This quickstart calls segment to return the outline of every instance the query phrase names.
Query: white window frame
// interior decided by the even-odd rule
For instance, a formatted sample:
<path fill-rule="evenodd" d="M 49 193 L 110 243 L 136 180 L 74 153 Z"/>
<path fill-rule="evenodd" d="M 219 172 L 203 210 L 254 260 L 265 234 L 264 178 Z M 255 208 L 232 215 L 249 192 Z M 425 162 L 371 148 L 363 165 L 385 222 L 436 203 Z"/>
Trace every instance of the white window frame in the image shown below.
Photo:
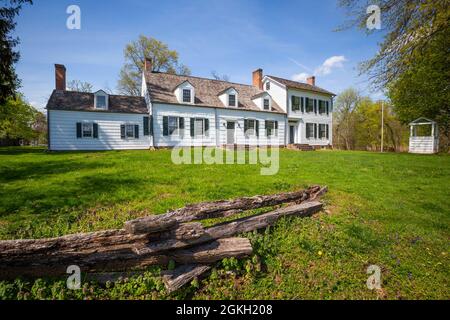
<path fill-rule="evenodd" d="M 81 138 L 93 138 L 94 134 L 93 122 L 82 122 L 81 125 Z M 88 132 L 89 130 L 85 130 L 85 126 L 89 126 L 90 127 L 90 135 L 85 135 L 85 131 Z"/>
<path fill-rule="evenodd" d="M 249 137 L 252 136 L 256 136 L 256 119 L 246 119 L 248 124 L 247 132 L 245 132 L 245 135 Z M 252 131 L 250 131 L 251 127 L 250 129 L 250 122 L 253 122 L 253 126 Z"/>
<path fill-rule="evenodd" d="M 206 136 L 205 125 L 206 119 L 204 118 L 194 118 L 194 137 L 201 137 Z M 200 134 L 197 132 L 197 128 L 196 124 L 198 120 L 198 122 L 201 122 L 202 126 L 202 132 Z"/>
<path fill-rule="evenodd" d="M 308 96 L 308 102 L 310 102 L 311 100 L 312 104 L 312 111 L 308 111 L 308 104 L 306 103 L 307 101 L 305 97 L 305 101 L 304 99 L 305 102 L 305 113 L 313 114 L 315 113 L 314 110 L 314 100 L 316 99 L 312 98 L 309 98 Z"/>
<path fill-rule="evenodd" d="M 98 110 L 108 110 L 108 95 L 102 92 L 98 92 L 93 96 L 95 97 L 94 102 L 94 108 Z M 103 107 L 98 107 L 98 97 L 104 97 L 105 99 L 105 106 Z"/>
<path fill-rule="evenodd" d="M 263 96 L 262 101 L 262 109 L 264 110 L 271 110 L 271 99 L 268 97 L 264 98 Z M 265 103 L 266 99 L 268 102 L 268 108 L 266 109 L 265 107 Z"/>
<path fill-rule="evenodd" d="M 193 99 L 193 90 L 190 88 L 182 88 L 181 91 L 181 99 L 182 103 L 192 103 Z M 190 96 L 190 100 L 189 101 L 185 101 L 184 98 L 184 93 L 185 91 L 189 91 Z"/>
<path fill-rule="evenodd" d="M 125 139 L 136 139 L 135 134 L 135 125 L 137 124 L 131 123 L 127 123 L 123 124 L 125 125 Z M 131 127 L 132 129 L 132 136 L 129 136 L 128 133 L 128 128 Z"/>
<path fill-rule="evenodd" d="M 179 136 L 180 134 L 180 117 L 176 116 L 168 116 L 168 136 Z M 176 127 L 171 134 L 171 127 L 170 122 L 171 117 L 173 120 L 175 117 L 176 121 Z"/>
<path fill-rule="evenodd" d="M 311 139 L 313 140 L 315 139 L 314 135 L 315 137 L 315 132 L 314 123 L 311 123 L 309 122 L 305 124 L 305 128 L 306 132 L 305 131 L 305 136 L 307 139 Z M 311 134 L 308 138 L 308 126 L 309 124 L 312 128 L 312 136 Z"/>
<path fill-rule="evenodd" d="M 275 120 L 267 120 L 267 124 L 271 123 L 272 124 L 271 133 L 272 134 L 267 134 L 267 129 L 267 128 L 265 128 L 266 130 L 265 130 L 267 138 L 272 138 L 276 136 L 275 131 L 276 131 L 275 124 Z"/>
<path fill-rule="evenodd" d="M 228 96 L 228 107 L 234 107 L 234 108 L 238 106 L 238 103 L 237 94 L 233 93 L 229 93 Z M 230 97 L 233 96 L 234 96 L 234 100 L 235 104 L 233 105 L 230 104 Z"/>
<path fill-rule="evenodd" d="M 327 138 L 326 134 L 327 130 L 327 124 L 319 123 L 318 126 L 318 138 L 324 140 L 328 139 Z M 324 135 L 325 136 L 321 137 L 321 126 L 325 127 L 324 128 Z"/>

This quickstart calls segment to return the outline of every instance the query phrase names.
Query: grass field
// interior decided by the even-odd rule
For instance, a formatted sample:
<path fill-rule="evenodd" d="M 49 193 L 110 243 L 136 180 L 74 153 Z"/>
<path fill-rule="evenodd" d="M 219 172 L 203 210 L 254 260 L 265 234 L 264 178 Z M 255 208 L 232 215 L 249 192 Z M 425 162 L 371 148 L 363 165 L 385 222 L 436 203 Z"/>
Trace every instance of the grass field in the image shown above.
<path fill-rule="evenodd" d="M 277 175 L 261 177 L 259 165 L 172 165 L 169 150 L 47 153 L 43 149 L 23 148 L 0 148 L 0 239 L 58 236 L 69 233 L 121 227 L 123 222 L 138 216 L 160 213 L 195 202 L 293 190 L 313 184 L 329 185 L 329 193 L 325 196 L 326 210 L 312 218 L 283 220 L 266 232 L 250 235 L 257 255 L 241 261 L 228 259 L 219 263 L 208 278 L 198 283 L 194 281 L 190 286 L 175 294 L 167 296 L 160 281 L 153 276 L 159 272 L 153 268 L 145 275 L 104 288 L 94 284 L 85 284 L 83 290 L 73 291 L 65 289 L 65 281 L 52 279 L 31 281 L 0 282 L 0 298 L 83 298 L 104 299 L 108 298 L 281 299 L 449 299 L 450 182 L 450 157 L 446 155 L 425 156 L 405 154 L 327 151 L 307 152 L 280 150 L 280 169 Z M 373 291 L 366 289 L 367 267 L 374 263 L 382 268 L 382 289 Z"/>

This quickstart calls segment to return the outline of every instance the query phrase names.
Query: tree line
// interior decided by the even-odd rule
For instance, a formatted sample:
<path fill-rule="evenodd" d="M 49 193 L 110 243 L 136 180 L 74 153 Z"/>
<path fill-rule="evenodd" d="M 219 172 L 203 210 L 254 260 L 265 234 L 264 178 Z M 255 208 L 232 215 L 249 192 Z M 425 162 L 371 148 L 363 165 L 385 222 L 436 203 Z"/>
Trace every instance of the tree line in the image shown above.
<path fill-rule="evenodd" d="M 333 147 L 338 149 L 349 150 L 381 151 L 381 125 L 382 111 L 383 109 L 384 127 L 384 145 L 383 150 L 397 152 L 406 151 L 408 146 L 409 129 L 400 121 L 395 113 L 391 104 L 385 101 L 374 101 L 369 97 L 363 96 L 353 87 L 342 92 L 337 98 L 334 105 L 333 120 Z"/>

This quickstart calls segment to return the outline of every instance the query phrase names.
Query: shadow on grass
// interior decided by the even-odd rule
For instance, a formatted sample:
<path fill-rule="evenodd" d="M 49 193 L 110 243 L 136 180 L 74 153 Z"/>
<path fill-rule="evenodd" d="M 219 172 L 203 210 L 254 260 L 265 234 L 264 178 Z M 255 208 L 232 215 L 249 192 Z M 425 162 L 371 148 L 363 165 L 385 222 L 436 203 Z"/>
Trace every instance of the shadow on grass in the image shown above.
<path fill-rule="evenodd" d="M 98 174 L 91 176 L 83 176 L 69 182 L 65 181 L 60 181 L 47 188 L 32 188 L 22 189 L 18 188 L 0 191 L 0 216 L 4 216 L 20 212 L 28 214 L 47 215 L 59 214 L 66 209 L 79 208 L 86 208 L 93 207 L 99 203 L 99 199 L 109 205 L 121 200 L 122 197 L 134 196 L 132 195 L 140 191 L 133 187 L 137 185 L 140 179 L 107 174 Z M 123 188 L 128 194 L 116 197 L 117 191 Z M 106 200 L 104 195 L 108 195 Z"/>

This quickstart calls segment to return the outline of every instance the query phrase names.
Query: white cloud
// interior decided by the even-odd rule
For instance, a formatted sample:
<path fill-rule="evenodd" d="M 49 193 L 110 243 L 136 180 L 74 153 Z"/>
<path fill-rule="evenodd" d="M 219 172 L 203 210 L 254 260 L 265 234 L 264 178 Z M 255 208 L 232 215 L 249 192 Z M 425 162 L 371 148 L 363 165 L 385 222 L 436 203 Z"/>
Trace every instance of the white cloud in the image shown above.
<path fill-rule="evenodd" d="M 306 82 L 306 80 L 310 75 L 308 73 L 302 72 L 303 73 L 295 74 L 291 77 L 293 81 L 304 82 Z"/>
<path fill-rule="evenodd" d="M 318 75 L 326 75 L 331 73 L 333 69 L 337 68 L 341 68 L 343 67 L 343 63 L 348 60 L 344 56 L 340 55 L 342 56 L 333 56 L 325 60 L 322 65 L 317 68 L 316 67 L 315 74 Z"/>

